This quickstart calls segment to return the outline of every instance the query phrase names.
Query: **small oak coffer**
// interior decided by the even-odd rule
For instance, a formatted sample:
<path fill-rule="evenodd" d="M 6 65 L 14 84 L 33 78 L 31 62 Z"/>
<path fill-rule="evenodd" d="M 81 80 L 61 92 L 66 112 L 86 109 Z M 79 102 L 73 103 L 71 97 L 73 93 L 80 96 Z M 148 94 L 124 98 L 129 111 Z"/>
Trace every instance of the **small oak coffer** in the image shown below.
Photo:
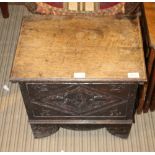
<path fill-rule="evenodd" d="M 134 19 L 130 20 L 124 17 L 120 19 L 113 17 L 98 17 L 66 16 L 60 17 L 56 16 L 48 17 L 33 16 L 24 18 L 22 23 L 20 35 L 10 77 L 11 82 L 18 82 L 20 87 L 30 124 L 35 138 L 40 138 L 49 135 L 58 131 L 60 127 L 78 130 L 86 130 L 106 127 L 108 131 L 115 135 L 126 138 L 129 134 L 132 124 L 134 115 L 136 96 L 138 85 L 144 83 L 146 78 L 142 42 L 139 24 L 139 19 Z"/>

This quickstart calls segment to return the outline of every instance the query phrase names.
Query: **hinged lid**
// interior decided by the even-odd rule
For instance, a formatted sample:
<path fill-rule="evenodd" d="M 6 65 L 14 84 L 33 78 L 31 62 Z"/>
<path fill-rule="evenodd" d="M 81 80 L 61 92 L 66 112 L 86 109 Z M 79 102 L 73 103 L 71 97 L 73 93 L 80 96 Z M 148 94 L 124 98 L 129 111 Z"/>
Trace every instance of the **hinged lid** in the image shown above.
<path fill-rule="evenodd" d="M 11 81 L 26 80 L 37 80 L 42 81 L 46 80 L 57 81 L 73 81 L 77 80 L 88 81 L 108 81 L 145 81 L 146 79 L 142 41 L 138 19 L 133 20 L 125 19 L 117 19 L 113 17 L 70 17 L 63 16 L 59 17 L 55 16 L 51 17 L 37 17 L 28 17 L 23 19 L 22 27 L 11 74 Z M 79 79 L 74 77 L 75 73 L 82 73 L 86 76 L 81 76 Z M 129 73 L 136 73 L 137 77 L 128 77 Z"/>

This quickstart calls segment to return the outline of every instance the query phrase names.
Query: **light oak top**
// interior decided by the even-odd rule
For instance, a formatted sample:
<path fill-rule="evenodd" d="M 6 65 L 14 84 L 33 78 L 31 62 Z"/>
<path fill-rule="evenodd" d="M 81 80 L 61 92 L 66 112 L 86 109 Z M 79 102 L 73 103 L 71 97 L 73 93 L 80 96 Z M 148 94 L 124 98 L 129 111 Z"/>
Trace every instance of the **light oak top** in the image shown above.
<path fill-rule="evenodd" d="M 147 23 L 149 34 L 150 39 L 150 43 L 153 48 L 155 48 L 155 2 L 145 2 L 144 5 L 144 9 Z"/>
<path fill-rule="evenodd" d="M 82 81 L 131 81 L 146 81 L 143 50 L 139 24 L 139 20 L 117 19 L 113 17 L 68 17 L 64 16 L 59 17 L 55 16 L 51 17 L 42 17 L 28 17 L 23 19 L 21 31 L 10 78 L 13 81 L 35 80 L 44 81 Z M 85 78 L 75 78 L 73 73 L 80 73 L 85 73 Z"/>

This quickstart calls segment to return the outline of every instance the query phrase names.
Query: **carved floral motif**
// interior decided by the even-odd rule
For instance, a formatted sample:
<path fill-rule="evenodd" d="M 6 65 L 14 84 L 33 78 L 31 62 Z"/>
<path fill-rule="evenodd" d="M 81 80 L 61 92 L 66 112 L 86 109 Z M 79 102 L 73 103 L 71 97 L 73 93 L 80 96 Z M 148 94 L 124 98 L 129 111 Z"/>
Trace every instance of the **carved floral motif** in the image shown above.
<path fill-rule="evenodd" d="M 102 115 L 107 114 L 110 116 L 121 116 L 122 114 L 122 109 L 120 110 L 118 106 L 123 105 L 124 108 L 127 102 L 127 99 L 122 98 L 119 96 L 114 95 L 113 93 L 109 93 L 104 91 L 103 92 L 98 90 L 98 89 L 88 86 L 84 85 L 58 85 L 57 87 L 52 85 L 34 85 L 33 90 L 39 92 L 40 95 L 36 96 L 34 92 L 30 89 L 29 92 L 31 96 L 31 103 L 35 105 L 39 105 L 43 109 L 41 111 L 41 115 L 54 115 L 51 110 L 57 111 L 59 115 L 59 113 L 64 113 L 64 115 L 81 116 L 97 115 L 98 113 L 102 113 Z M 110 91 L 114 91 L 118 90 L 119 93 L 123 87 L 122 86 L 117 85 L 110 87 Z"/>

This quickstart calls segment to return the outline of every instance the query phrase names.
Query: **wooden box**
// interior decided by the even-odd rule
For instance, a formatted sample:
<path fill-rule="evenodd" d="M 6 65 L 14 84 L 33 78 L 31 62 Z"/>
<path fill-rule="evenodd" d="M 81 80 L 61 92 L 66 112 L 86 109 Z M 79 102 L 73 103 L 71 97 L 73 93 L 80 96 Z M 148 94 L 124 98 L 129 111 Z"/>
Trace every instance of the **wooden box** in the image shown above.
<path fill-rule="evenodd" d="M 20 86 L 26 109 L 35 138 L 43 137 L 55 132 L 61 127 L 86 130 L 87 129 L 94 129 L 102 127 L 106 127 L 113 134 L 122 137 L 128 137 L 133 120 L 137 89 L 138 85 L 146 81 L 145 67 L 142 43 L 138 19 L 130 20 L 125 18 L 119 19 L 112 17 L 74 17 L 70 16 L 56 17 L 36 17 L 27 17 L 23 19 L 19 40 L 14 60 L 10 78 L 11 82 L 18 82 Z"/>

